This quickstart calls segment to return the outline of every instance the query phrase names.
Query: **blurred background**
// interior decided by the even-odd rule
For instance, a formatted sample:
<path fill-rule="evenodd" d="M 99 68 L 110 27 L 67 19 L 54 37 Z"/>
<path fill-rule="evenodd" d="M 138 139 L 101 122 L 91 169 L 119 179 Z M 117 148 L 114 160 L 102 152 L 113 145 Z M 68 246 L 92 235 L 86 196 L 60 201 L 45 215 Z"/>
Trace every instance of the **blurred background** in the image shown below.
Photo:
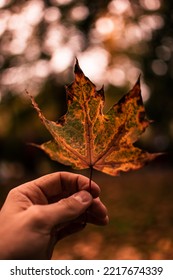
<path fill-rule="evenodd" d="M 141 147 L 151 152 L 162 152 L 166 154 L 140 170 L 122 174 L 118 177 L 112 177 L 94 171 L 94 180 L 102 187 L 102 198 L 107 207 L 110 214 L 110 223 L 105 229 L 90 226 L 83 232 L 61 242 L 55 251 L 53 258 L 61 259 L 173 259 L 173 120 L 173 2 L 166 0 L 101 0 L 97 1 L 81 0 L 36 0 L 26 1 L 0 0 L 0 189 L 0 200 L 2 204 L 9 190 L 17 185 L 50 172 L 65 170 L 72 172 L 76 171 L 52 161 L 43 152 L 27 144 L 32 142 L 40 144 L 52 138 L 43 126 L 25 93 L 25 88 L 34 96 L 44 114 L 47 118 L 55 121 L 66 112 L 66 99 L 64 85 L 71 83 L 74 79 L 73 70 L 76 56 L 84 72 L 96 85 L 98 89 L 104 84 L 106 97 L 105 111 L 116 102 L 134 85 L 140 73 L 141 76 L 142 95 L 146 110 L 147 117 L 154 121 L 146 131 L 137 144 Z M 80 171 L 84 175 L 88 176 L 88 171 Z"/>

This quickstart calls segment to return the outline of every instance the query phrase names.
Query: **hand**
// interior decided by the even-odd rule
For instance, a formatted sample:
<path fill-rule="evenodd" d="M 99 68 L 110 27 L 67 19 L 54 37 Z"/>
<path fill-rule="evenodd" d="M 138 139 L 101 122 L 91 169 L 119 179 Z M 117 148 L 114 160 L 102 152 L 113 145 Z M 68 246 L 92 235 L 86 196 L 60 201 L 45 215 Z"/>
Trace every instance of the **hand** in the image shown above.
<path fill-rule="evenodd" d="M 91 195 L 89 192 L 89 179 L 83 176 L 66 172 L 58 172 L 44 176 L 15 188 L 10 191 L 4 204 L 0 212 L 0 259 L 50 259 L 52 255 L 54 247 L 57 241 L 72 233 L 83 229 L 87 222 L 99 225 L 105 225 L 109 222 L 106 209 L 99 199 L 100 190 L 97 184 L 93 182 L 91 184 Z"/>

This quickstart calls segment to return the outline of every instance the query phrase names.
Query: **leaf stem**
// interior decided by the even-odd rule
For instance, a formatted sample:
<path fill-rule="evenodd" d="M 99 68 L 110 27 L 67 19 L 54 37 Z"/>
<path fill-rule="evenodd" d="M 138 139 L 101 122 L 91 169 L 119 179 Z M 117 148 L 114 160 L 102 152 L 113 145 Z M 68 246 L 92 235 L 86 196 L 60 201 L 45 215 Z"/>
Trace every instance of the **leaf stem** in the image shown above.
<path fill-rule="evenodd" d="M 91 194 L 91 184 L 93 172 L 93 167 L 94 166 L 90 165 L 90 169 L 89 182 L 89 191 Z"/>
<path fill-rule="evenodd" d="M 91 164 L 90 166 L 89 169 L 90 167 L 89 181 L 89 193 L 91 193 L 91 184 L 93 172 L 93 167 Z M 85 227 L 87 223 L 87 210 L 84 215 L 83 227 Z"/>

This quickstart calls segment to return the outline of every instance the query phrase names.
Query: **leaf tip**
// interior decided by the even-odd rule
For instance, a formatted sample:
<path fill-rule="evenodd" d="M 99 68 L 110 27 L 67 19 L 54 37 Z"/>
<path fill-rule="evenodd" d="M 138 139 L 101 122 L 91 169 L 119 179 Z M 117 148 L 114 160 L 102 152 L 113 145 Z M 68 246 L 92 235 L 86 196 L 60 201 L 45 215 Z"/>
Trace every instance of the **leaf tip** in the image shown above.
<path fill-rule="evenodd" d="M 141 74 L 139 74 L 138 78 L 135 85 L 136 85 L 140 86 L 141 76 Z"/>
<path fill-rule="evenodd" d="M 38 105 L 35 100 L 33 96 L 26 90 L 28 89 L 25 89 L 26 94 L 28 95 L 34 108 L 37 112 L 39 117 L 42 121 L 44 123 L 48 122 L 47 121 L 43 114 L 42 113 L 39 107 L 38 106 Z"/>
<path fill-rule="evenodd" d="M 79 62 L 76 56 L 76 61 L 74 70 L 75 74 L 79 75 L 79 76 L 83 75 L 83 72 L 80 67 Z"/>

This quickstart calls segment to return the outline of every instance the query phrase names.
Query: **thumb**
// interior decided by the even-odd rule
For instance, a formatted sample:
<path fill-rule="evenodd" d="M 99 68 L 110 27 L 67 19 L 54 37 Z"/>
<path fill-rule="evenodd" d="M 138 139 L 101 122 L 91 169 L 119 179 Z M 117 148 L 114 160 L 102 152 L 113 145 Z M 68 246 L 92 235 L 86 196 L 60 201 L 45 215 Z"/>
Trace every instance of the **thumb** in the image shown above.
<path fill-rule="evenodd" d="M 67 198 L 61 199 L 59 202 L 47 205 L 41 205 L 37 207 L 41 207 L 42 216 L 47 223 L 52 227 L 62 223 L 65 223 L 73 220 L 80 216 L 81 214 L 85 212 L 87 208 L 91 205 L 93 199 L 90 193 L 84 190 L 78 192 Z"/>

